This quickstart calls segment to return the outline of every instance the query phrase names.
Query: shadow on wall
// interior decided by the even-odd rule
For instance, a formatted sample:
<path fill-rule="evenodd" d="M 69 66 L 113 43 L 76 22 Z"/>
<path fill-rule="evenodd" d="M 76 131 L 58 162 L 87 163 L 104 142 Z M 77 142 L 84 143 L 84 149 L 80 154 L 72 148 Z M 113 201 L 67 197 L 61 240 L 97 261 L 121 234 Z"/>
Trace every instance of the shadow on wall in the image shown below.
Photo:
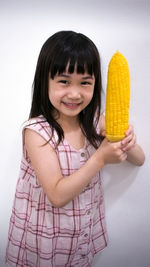
<path fill-rule="evenodd" d="M 124 162 L 120 164 L 122 165 L 109 165 L 105 166 L 102 172 L 102 177 L 103 185 L 105 193 L 107 209 L 111 209 L 114 204 L 116 204 L 117 200 L 118 200 L 127 192 L 134 182 L 136 178 L 137 174 L 139 170 L 139 167 L 133 165 L 127 162 Z"/>

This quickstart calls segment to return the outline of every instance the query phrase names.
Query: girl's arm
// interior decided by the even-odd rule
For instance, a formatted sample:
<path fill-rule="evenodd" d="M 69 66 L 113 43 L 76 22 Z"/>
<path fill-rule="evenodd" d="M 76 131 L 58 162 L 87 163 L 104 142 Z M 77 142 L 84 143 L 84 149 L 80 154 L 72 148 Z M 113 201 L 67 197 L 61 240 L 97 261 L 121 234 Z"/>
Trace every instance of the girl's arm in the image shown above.
<path fill-rule="evenodd" d="M 133 164 L 139 166 L 143 165 L 145 160 L 145 156 L 143 151 L 141 147 L 136 143 L 136 136 L 134 133 L 134 131 L 133 126 L 130 125 L 128 130 L 125 132 L 126 136 L 122 141 L 122 149 L 127 155 L 127 161 L 128 161 Z M 104 137 L 105 135 L 105 119 L 104 115 L 101 115 L 100 117 L 99 124 L 100 132 Z"/>
<path fill-rule="evenodd" d="M 65 205 L 81 193 L 84 188 L 89 184 L 93 177 L 105 164 L 112 163 L 118 163 L 123 161 L 127 158 L 126 152 L 122 151 L 122 146 L 121 142 L 111 143 L 105 138 L 98 149 L 96 151 L 87 161 L 82 167 L 69 176 L 63 177 L 61 171 L 59 163 L 58 158 L 53 148 L 48 144 L 45 145 L 45 141 L 39 134 L 34 131 L 30 129 L 25 129 L 25 144 L 27 152 L 38 179 L 46 194 L 53 206 L 57 207 L 61 207 Z"/>

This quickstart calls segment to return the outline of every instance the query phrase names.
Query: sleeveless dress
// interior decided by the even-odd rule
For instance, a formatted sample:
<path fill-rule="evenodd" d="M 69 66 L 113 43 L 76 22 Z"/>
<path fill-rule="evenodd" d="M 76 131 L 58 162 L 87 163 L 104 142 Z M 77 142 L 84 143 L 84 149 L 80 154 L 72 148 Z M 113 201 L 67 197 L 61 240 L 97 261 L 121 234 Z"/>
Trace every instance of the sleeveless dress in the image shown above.
<path fill-rule="evenodd" d="M 89 267 L 95 254 L 104 249 L 107 245 L 107 237 L 105 220 L 104 215 L 104 210 L 103 195 L 101 183 L 100 173 L 98 173 L 79 195 L 62 208 L 57 208 L 51 205 L 38 180 L 26 152 L 24 144 L 24 129 L 29 128 L 35 131 L 39 134 L 55 149 L 63 176 L 70 175 L 81 167 L 95 151 L 92 145 L 87 141 L 82 149 L 77 150 L 70 146 L 65 139 L 56 147 L 57 139 L 57 134 L 55 130 L 51 139 L 52 131 L 50 126 L 43 116 L 39 116 L 26 122 L 23 128 L 23 154 L 20 167 L 20 173 L 16 188 L 16 191 L 10 221 L 6 254 L 6 262 L 7 266 L 28 267 L 51 267 L 64 266 L 68 267 L 72 266 L 85 267 Z"/>

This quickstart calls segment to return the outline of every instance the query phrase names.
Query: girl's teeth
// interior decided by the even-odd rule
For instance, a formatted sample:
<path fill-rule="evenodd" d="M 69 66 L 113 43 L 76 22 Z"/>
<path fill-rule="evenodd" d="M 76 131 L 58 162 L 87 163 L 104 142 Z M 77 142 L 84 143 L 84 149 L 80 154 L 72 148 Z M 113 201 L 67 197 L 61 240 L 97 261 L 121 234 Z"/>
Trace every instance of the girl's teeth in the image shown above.
<path fill-rule="evenodd" d="M 63 104 L 71 108 L 75 108 L 80 105 L 77 103 L 67 103 L 63 102 L 65 103 Z"/>
<path fill-rule="evenodd" d="M 72 103 L 63 103 L 70 106 L 76 106 L 80 104 Z"/>

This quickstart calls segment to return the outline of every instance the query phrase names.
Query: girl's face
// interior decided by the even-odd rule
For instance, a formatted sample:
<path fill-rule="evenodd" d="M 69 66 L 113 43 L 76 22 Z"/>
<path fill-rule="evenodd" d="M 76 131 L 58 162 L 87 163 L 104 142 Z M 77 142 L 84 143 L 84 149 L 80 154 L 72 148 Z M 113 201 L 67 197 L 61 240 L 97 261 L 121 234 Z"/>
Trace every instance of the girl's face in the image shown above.
<path fill-rule="evenodd" d="M 59 121 L 63 118 L 67 119 L 72 118 L 77 118 L 78 114 L 89 104 L 93 96 L 95 82 L 95 78 L 94 75 L 92 76 L 85 72 L 84 74 L 79 74 L 75 72 L 71 74 L 67 72 L 65 72 L 61 74 L 57 74 L 54 78 L 54 79 L 49 78 L 49 98 L 51 103 L 54 107 L 59 113 Z"/>

